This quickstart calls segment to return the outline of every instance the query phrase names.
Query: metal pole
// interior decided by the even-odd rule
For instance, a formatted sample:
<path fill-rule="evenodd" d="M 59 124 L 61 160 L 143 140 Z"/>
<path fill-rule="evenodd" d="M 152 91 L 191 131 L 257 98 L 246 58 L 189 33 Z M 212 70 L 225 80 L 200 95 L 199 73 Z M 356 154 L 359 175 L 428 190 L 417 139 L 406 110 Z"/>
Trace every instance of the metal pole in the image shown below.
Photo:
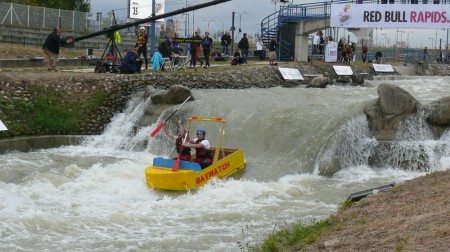
<path fill-rule="evenodd" d="M 232 24 L 231 29 L 232 33 L 231 36 L 232 40 L 231 47 L 231 52 L 234 56 L 234 33 L 235 29 L 234 22 L 235 17 L 235 13 L 233 10 L 232 15 Z"/>
<path fill-rule="evenodd" d="M 448 50 L 449 36 L 449 30 L 447 27 L 447 31 L 446 46 L 446 55 L 447 55 L 446 59 L 446 63 L 448 63 L 449 59 L 449 50 L 448 52 L 449 48 Z"/>
<path fill-rule="evenodd" d="M 150 51 L 150 55 L 153 55 L 155 51 L 156 37 L 156 26 L 155 24 L 156 20 L 153 20 L 151 23 L 151 40 Z M 152 17 L 155 17 L 156 15 L 155 10 L 156 12 L 156 5 L 155 0 L 152 0 Z"/>

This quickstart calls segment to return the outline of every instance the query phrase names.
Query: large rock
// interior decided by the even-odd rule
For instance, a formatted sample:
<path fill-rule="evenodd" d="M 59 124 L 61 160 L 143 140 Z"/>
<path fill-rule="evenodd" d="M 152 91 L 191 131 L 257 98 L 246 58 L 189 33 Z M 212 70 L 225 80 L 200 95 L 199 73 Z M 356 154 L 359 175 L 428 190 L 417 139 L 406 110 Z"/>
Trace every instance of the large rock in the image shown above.
<path fill-rule="evenodd" d="M 364 75 L 360 74 L 355 74 L 351 76 L 352 84 L 353 86 L 362 85 L 364 84 L 364 77 L 365 79 Z"/>
<path fill-rule="evenodd" d="M 450 96 L 446 96 L 448 97 L 443 97 L 436 101 L 431 102 L 428 106 L 427 120 L 432 124 L 440 126 L 450 126 Z"/>
<path fill-rule="evenodd" d="M 378 92 L 381 111 L 386 119 L 390 119 L 391 118 L 402 114 L 415 113 L 417 112 L 417 100 L 406 91 L 398 86 L 390 84 L 380 84 L 377 89 L 377 94 Z"/>
<path fill-rule="evenodd" d="M 323 76 L 325 77 L 318 76 L 320 77 L 314 77 L 316 78 L 312 79 L 308 86 L 308 87 L 317 88 L 325 88 L 327 85 L 332 83 L 332 82 L 331 78 L 327 77 Z"/>
<path fill-rule="evenodd" d="M 190 96 L 192 97 L 188 100 L 193 102 L 194 98 L 192 96 L 190 89 L 184 86 L 180 85 L 172 85 L 169 90 L 165 90 L 157 93 L 151 96 L 152 103 L 155 104 L 179 104 L 183 102 Z"/>
<path fill-rule="evenodd" d="M 416 112 L 418 103 L 411 95 L 401 88 L 397 86 L 389 84 L 380 84 L 377 89 L 379 99 L 373 101 L 366 106 L 364 110 L 369 120 L 369 126 L 376 138 L 380 141 L 388 141 L 395 140 L 395 136 L 399 123 L 409 115 Z"/>

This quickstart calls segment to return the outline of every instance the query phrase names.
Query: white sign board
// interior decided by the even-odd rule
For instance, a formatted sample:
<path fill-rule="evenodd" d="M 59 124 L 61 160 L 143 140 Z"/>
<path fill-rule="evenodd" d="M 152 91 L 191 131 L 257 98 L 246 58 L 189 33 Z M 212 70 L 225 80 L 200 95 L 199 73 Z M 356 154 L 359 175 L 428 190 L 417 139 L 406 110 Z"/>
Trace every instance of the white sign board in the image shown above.
<path fill-rule="evenodd" d="M 0 121 L 0 131 L 4 131 L 8 130 L 1 120 Z"/>
<path fill-rule="evenodd" d="M 129 18 L 139 19 L 143 19 L 148 18 L 152 16 L 152 1 L 146 0 L 129 0 Z M 155 16 L 159 15 L 164 14 L 164 10 L 165 0 L 155 0 Z M 157 21 L 163 21 L 163 19 L 159 20 Z"/>
<path fill-rule="evenodd" d="M 301 74 L 298 69 L 294 68 L 282 68 L 280 67 L 278 68 L 280 72 L 285 80 L 304 80 L 303 76 Z"/>
<path fill-rule="evenodd" d="M 337 62 L 337 42 L 328 42 L 328 43 L 325 48 L 325 62 Z"/>
<path fill-rule="evenodd" d="M 395 72 L 392 66 L 393 65 L 387 64 L 373 64 L 373 67 L 376 72 Z"/>
<path fill-rule="evenodd" d="M 340 4 L 334 3 L 331 5 L 330 24 L 331 27 L 363 28 L 393 28 L 397 29 L 404 28 L 441 29 L 448 29 L 450 21 L 450 5 L 446 4 L 373 4 L 360 4 L 352 3 Z"/>
<path fill-rule="evenodd" d="M 334 70 L 336 73 L 336 74 L 341 76 L 342 75 L 353 75 L 353 72 L 350 66 L 335 66 L 333 65 Z"/>

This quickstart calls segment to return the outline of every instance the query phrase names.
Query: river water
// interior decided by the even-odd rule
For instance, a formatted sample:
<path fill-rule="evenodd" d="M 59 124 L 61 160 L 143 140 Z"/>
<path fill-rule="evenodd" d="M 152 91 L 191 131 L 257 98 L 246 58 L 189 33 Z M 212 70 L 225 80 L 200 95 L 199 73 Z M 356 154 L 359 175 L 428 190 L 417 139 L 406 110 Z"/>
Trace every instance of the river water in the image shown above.
<path fill-rule="evenodd" d="M 446 132 L 440 139 L 433 139 L 424 125 L 419 123 L 404 126 L 410 134 L 402 140 L 405 149 L 414 148 L 419 143 L 429 149 L 429 170 L 420 172 L 414 167 L 415 157 L 410 157 L 411 168 L 404 169 L 391 165 L 380 167 L 369 167 L 366 160 L 376 140 L 369 133 L 363 107 L 370 101 L 377 98 L 376 85 L 386 82 L 401 86 L 424 104 L 450 94 L 449 78 L 433 77 L 399 77 L 395 80 L 371 80 L 369 87 L 352 87 L 330 86 L 325 89 L 283 88 L 232 90 L 192 90 L 195 101 L 187 103 L 177 114 L 185 118 L 190 115 L 219 116 L 227 119 L 223 146 L 243 148 L 247 162 L 246 169 L 229 179 L 213 181 L 200 189 L 188 192 L 164 192 L 148 189 L 145 184 L 144 170 L 155 156 L 170 156 L 171 146 L 162 132 L 153 139 L 149 139 L 149 134 L 157 124 L 135 131 L 135 123 L 142 115 L 149 101 L 137 96 L 123 113 L 116 115 L 102 135 L 87 137 L 82 145 L 40 150 L 27 153 L 11 152 L 0 156 L 0 251 L 241 251 L 238 242 L 253 245 L 262 241 L 266 235 L 292 222 L 320 220 L 336 212 L 339 206 L 351 193 L 392 183 L 399 183 L 438 170 L 450 168 L 450 133 Z M 330 178 L 318 175 L 319 167 L 330 160 L 331 151 L 339 153 L 342 169 Z M 207 129 L 207 137 L 215 144 L 214 136 L 220 129 L 214 125 L 198 125 Z M 400 152 L 392 155 L 406 156 Z"/>

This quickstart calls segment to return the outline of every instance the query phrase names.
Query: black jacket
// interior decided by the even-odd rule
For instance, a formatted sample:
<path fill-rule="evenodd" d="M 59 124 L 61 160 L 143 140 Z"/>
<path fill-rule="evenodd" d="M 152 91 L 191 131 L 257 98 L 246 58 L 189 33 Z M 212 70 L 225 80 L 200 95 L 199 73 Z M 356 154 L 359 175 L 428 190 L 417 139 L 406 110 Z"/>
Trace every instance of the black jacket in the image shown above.
<path fill-rule="evenodd" d="M 249 48 L 249 43 L 247 37 L 243 37 L 243 39 L 242 37 L 238 44 L 238 48 L 243 49 L 244 49 L 248 50 Z"/>
<path fill-rule="evenodd" d="M 166 39 L 167 40 L 162 41 L 158 49 L 162 56 L 162 57 L 166 58 L 170 58 L 172 53 L 171 45 L 170 41 Z"/>
<path fill-rule="evenodd" d="M 54 32 L 50 33 L 46 39 L 44 43 L 42 48 L 48 50 L 52 52 L 52 53 L 59 54 L 60 45 L 68 44 L 67 43 L 67 41 L 62 40 L 55 30 Z"/>

